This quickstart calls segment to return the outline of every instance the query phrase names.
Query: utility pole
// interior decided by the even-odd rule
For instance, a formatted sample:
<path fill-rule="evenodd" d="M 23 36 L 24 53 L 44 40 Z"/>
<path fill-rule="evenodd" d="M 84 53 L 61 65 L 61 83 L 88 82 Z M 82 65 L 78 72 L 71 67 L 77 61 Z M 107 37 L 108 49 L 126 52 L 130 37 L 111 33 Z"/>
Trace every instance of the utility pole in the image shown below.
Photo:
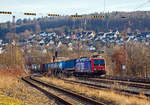
<path fill-rule="evenodd" d="M 125 23 L 124 26 L 124 41 L 123 39 L 124 43 L 124 65 L 122 67 L 123 70 L 127 70 L 127 59 L 126 46 L 126 38 L 127 34 L 126 25 L 128 23 Z"/>
<path fill-rule="evenodd" d="M 14 15 L 12 20 L 13 24 L 13 39 L 15 46 L 14 44 L 15 47 L 15 51 L 16 49 L 16 39 L 17 41 L 16 36 L 16 26 L 15 17 Z M 16 62 L 16 53 L 15 52 L 14 56 L 15 54 L 14 59 L 13 61 L 15 66 Z M 12 54 L 14 51 L 13 44 L 11 45 L 12 49 Z M 13 58 L 13 57 L 12 56 L 12 58 Z"/>
<path fill-rule="evenodd" d="M 127 59 L 126 46 L 126 42 L 125 44 L 126 40 L 127 32 L 126 27 L 127 23 L 124 23 L 124 30 L 123 39 L 124 47 L 123 45 L 124 53 L 124 58 L 122 68 L 122 70 L 127 70 Z M 120 18 L 126 19 L 127 18 L 123 16 L 123 17 Z"/>
<path fill-rule="evenodd" d="M 12 31 L 11 29 L 12 33 L 12 37 L 10 41 L 10 65 L 11 67 L 14 63 L 15 64 L 14 60 L 12 59 L 16 57 L 13 57 L 13 43 L 15 39 L 16 28 L 15 25 L 15 16 L 13 16 L 12 19 Z"/>
<path fill-rule="evenodd" d="M 106 0 L 104 0 L 104 14 L 105 12 Z"/>
<path fill-rule="evenodd" d="M 124 25 L 124 42 L 127 35 L 126 22 Z"/>
<path fill-rule="evenodd" d="M 86 29 L 87 21 L 85 16 L 84 28 L 85 31 Z"/>
<path fill-rule="evenodd" d="M 78 41 L 78 58 L 80 58 L 80 53 L 79 46 L 80 48 L 79 40 Z"/>
<path fill-rule="evenodd" d="M 15 17 L 14 15 L 12 19 L 13 25 L 13 31 L 15 35 L 16 32 L 16 26 L 15 21 Z"/>
<path fill-rule="evenodd" d="M 148 72 L 149 63 L 146 59 L 146 61 L 145 65 L 146 63 L 145 67 L 146 66 L 145 76 L 147 79 L 148 75 L 149 77 Z M 150 55 L 146 55 L 147 58 L 149 58 L 150 56 Z"/>

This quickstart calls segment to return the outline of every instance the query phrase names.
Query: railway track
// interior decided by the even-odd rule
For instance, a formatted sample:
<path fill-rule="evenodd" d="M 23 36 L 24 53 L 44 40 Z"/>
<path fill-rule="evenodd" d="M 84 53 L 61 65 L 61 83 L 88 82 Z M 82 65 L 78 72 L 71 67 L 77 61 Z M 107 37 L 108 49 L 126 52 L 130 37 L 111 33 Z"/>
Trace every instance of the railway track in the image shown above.
<path fill-rule="evenodd" d="M 105 79 L 91 78 L 87 78 L 88 81 L 99 82 L 111 84 L 117 83 L 121 85 L 129 86 L 134 87 L 148 89 L 150 89 L 150 84 L 146 83 L 136 82 L 127 81 L 115 80 Z"/>
<path fill-rule="evenodd" d="M 134 77 L 125 77 L 115 76 L 107 75 L 103 77 L 99 77 L 102 79 L 116 80 L 123 81 L 134 82 L 138 83 L 136 82 L 141 83 L 146 83 L 150 84 L 150 77 L 148 78 Z"/>
<path fill-rule="evenodd" d="M 58 105 L 106 105 L 105 103 L 97 101 L 98 100 L 94 100 L 91 98 L 86 97 L 78 94 L 71 91 L 69 91 L 65 89 L 61 88 L 51 84 L 49 84 L 36 78 L 32 77 L 26 77 L 22 78 L 22 80 L 34 87 L 41 91 L 42 92 L 49 97 L 51 97 L 55 99 Z"/>
<path fill-rule="evenodd" d="M 116 80 L 115 83 L 113 80 L 109 80 L 109 82 L 104 80 L 99 80 L 99 79 L 95 81 L 94 79 L 88 79 L 80 81 L 80 79 L 78 80 L 70 80 L 59 78 L 65 81 L 66 82 L 73 83 L 77 83 L 85 85 L 92 88 L 99 89 L 103 89 L 101 88 L 106 89 L 112 89 L 117 91 L 120 92 L 127 93 L 124 95 L 130 95 L 128 94 L 133 95 L 139 96 L 140 92 L 136 91 L 134 91 L 128 88 L 124 89 L 119 88 L 115 87 L 111 88 L 113 87 L 111 87 L 103 84 L 109 84 L 107 85 L 114 84 L 112 85 L 116 84 Z M 149 86 L 149 84 L 138 84 L 140 83 L 132 84 L 134 83 L 130 84 L 129 82 L 127 83 L 122 83 L 122 80 L 121 82 L 119 81 L 122 85 L 126 85 L 125 84 L 129 86 L 132 86 L 137 88 L 141 87 L 139 88 L 149 89 L 150 84 Z M 150 97 L 150 94 L 146 93 L 144 93 L 145 96 Z"/>

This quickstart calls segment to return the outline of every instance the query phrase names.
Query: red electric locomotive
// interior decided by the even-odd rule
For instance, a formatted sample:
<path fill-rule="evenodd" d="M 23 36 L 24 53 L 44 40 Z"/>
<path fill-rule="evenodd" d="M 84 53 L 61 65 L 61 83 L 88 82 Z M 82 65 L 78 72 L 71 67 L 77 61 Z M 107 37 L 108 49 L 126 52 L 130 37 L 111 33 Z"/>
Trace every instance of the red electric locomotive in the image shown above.
<path fill-rule="evenodd" d="M 91 69 L 93 70 L 91 70 L 94 75 L 102 75 L 106 73 L 105 69 L 106 70 L 105 62 L 104 58 L 91 58 Z"/>

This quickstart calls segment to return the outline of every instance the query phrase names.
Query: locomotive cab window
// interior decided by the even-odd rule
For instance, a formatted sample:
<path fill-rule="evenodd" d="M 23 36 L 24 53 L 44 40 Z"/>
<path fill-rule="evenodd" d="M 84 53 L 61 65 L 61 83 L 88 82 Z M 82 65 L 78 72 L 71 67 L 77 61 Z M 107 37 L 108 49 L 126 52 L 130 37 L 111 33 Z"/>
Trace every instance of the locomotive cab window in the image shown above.
<path fill-rule="evenodd" d="M 94 62 L 94 66 L 104 66 L 105 64 L 104 59 L 95 59 Z"/>

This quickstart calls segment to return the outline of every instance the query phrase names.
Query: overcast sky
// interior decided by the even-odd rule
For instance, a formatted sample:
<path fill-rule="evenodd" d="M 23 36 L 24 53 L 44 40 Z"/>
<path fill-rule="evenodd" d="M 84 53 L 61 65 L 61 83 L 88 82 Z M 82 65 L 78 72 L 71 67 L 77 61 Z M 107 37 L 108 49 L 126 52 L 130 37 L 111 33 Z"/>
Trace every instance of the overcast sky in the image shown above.
<path fill-rule="evenodd" d="M 23 13 L 26 12 L 33 12 L 37 13 L 37 16 L 33 16 L 37 18 L 38 17 L 45 16 L 49 13 L 56 13 L 62 15 L 69 15 L 77 13 L 80 14 L 85 14 L 97 12 L 104 12 L 104 0 L 0 0 L 0 11 L 9 11 L 13 12 L 13 15 L 15 15 L 17 19 L 22 18 L 28 18 L 32 16 L 24 16 Z M 141 10 L 145 10 L 149 11 L 150 9 L 150 2 L 146 2 L 149 0 L 105 0 L 105 4 L 106 4 L 105 12 L 118 11 L 130 11 Z M 0 14 L 0 22 L 11 21 L 12 19 L 12 15 L 6 15 Z"/>

